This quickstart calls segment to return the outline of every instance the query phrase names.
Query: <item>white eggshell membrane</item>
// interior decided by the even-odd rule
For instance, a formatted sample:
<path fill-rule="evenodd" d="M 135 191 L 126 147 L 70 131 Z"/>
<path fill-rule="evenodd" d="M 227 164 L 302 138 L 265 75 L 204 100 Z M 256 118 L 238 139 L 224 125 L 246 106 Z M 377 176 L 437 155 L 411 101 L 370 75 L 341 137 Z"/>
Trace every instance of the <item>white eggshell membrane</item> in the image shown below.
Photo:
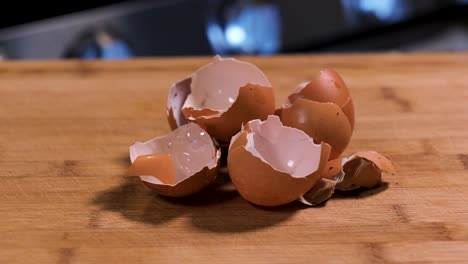
<path fill-rule="evenodd" d="M 322 148 L 322 144 L 315 144 L 311 138 L 302 131 L 294 128 L 283 126 L 278 116 L 270 115 L 266 121 L 254 120 L 250 122 L 251 133 L 247 134 L 247 143 L 245 147 L 252 155 L 260 159 L 271 166 L 275 170 L 288 174 L 295 178 L 303 178 L 317 171 L 321 155 Z M 310 163 L 311 160 L 316 160 L 316 163 Z"/>
<path fill-rule="evenodd" d="M 182 108 L 192 108 L 196 110 L 208 109 L 219 112 L 209 117 L 220 116 L 223 112 L 227 111 L 237 99 L 240 88 L 248 84 L 252 84 L 271 87 L 271 85 L 264 73 L 253 64 L 231 58 L 223 58 L 216 56 L 213 62 L 202 67 L 191 75 L 192 80 L 190 86 L 191 92 L 186 99 Z"/>
<path fill-rule="evenodd" d="M 216 149 L 212 140 L 208 133 L 194 123 L 189 123 L 174 130 L 165 136 L 157 137 L 145 142 L 138 142 L 130 147 L 130 157 L 132 164 L 138 156 L 154 154 L 169 154 L 174 161 L 176 168 L 176 178 L 175 185 L 197 173 L 207 166 L 210 170 L 217 166 L 221 153 Z M 156 178 L 157 177 L 141 175 L 140 180 L 156 184 L 165 184 Z"/>

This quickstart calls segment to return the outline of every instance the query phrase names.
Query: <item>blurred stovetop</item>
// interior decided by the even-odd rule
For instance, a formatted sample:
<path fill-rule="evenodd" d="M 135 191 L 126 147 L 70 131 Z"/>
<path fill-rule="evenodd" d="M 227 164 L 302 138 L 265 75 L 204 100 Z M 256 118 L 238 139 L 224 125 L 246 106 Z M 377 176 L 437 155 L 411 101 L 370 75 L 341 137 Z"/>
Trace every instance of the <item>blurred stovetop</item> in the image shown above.
<path fill-rule="evenodd" d="M 357 52 L 397 50 L 406 51 L 468 50 L 468 9 L 465 5 L 468 1 L 454 0 L 333 0 L 326 1 L 286 0 L 259 1 L 250 0 L 156 0 L 152 1 L 95 1 L 91 4 L 75 2 L 60 4 L 45 1 L 27 6 L 28 12 L 21 13 L 26 7 L 19 4 L 3 10 L 15 14 L 23 14 L 12 18 L 5 16 L 0 19 L 0 55 L 13 59 L 75 58 L 90 59 L 97 58 L 114 59 L 138 56 L 190 56 L 218 54 L 262 54 L 320 52 Z"/>

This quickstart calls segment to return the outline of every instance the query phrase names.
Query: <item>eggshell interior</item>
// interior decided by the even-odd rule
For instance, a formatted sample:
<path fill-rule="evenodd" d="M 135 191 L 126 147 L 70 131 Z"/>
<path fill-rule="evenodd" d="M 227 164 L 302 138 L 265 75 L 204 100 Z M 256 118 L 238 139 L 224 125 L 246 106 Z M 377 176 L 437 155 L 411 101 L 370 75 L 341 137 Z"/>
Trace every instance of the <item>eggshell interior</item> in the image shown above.
<path fill-rule="evenodd" d="M 145 175 L 153 175 L 151 176 L 140 176 L 143 177 L 150 177 L 146 181 L 154 182 L 152 178 L 156 178 L 160 183 L 165 184 L 173 185 L 176 181 L 176 167 L 172 158 L 169 154 L 162 153 L 160 154 L 142 155 L 137 157 L 130 168 L 128 174 L 132 176 Z"/>
<path fill-rule="evenodd" d="M 175 185 L 200 171 L 205 167 L 212 168 L 216 167 L 219 156 L 219 152 L 217 152 L 212 140 L 210 136 L 202 129 L 197 125 L 193 123 L 189 123 L 178 128 L 165 136 L 155 138 L 145 142 L 138 142 L 130 147 L 130 158 L 133 164 L 137 157 L 142 155 L 167 154 L 171 157 L 175 166 L 176 174 Z M 152 175 L 140 175 L 142 180 L 161 185 L 161 181 L 153 177 L 143 177 Z"/>
<path fill-rule="evenodd" d="M 246 150 L 274 168 L 275 170 L 289 174 L 293 177 L 298 178 L 305 177 L 318 170 L 319 162 L 311 163 L 310 160 L 320 160 L 322 146 L 320 144 L 316 144 L 305 134 L 301 131 L 283 126 L 280 120 L 275 116 L 270 116 L 267 123 L 259 120 L 253 120 L 250 124 L 251 133 L 247 134 L 247 141 Z"/>
<path fill-rule="evenodd" d="M 183 108 L 189 107 L 197 110 L 206 109 L 210 109 L 219 113 L 226 112 L 237 99 L 240 87 L 242 87 L 249 83 L 251 84 L 271 87 L 270 83 L 262 71 L 252 64 L 231 58 L 222 58 L 217 56 L 213 62 L 204 66 L 198 70 L 192 75 L 191 92 L 184 103 Z"/>

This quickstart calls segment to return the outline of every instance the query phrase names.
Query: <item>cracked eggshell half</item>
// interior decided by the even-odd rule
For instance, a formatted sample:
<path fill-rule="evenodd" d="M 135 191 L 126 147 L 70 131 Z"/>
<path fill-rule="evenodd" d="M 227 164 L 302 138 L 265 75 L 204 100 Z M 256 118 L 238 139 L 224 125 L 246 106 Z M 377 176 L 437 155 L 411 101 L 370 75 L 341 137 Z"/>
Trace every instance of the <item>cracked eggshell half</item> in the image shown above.
<path fill-rule="evenodd" d="M 317 144 L 306 134 L 300 130 L 284 126 L 278 117 L 271 115 L 266 121 L 254 120 L 247 123 L 238 134 L 234 136 L 229 149 L 228 162 L 229 173 L 233 183 L 240 194 L 251 203 L 263 206 L 276 206 L 286 204 L 296 200 L 312 188 L 319 179 L 321 172 L 326 165 L 330 151 L 330 147 L 327 143 Z"/>
<path fill-rule="evenodd" d="M 185 79 L 173 85 L 169 93 L 167 110 L 168 120 L 171 127 L 186 122 L 194 122 L 198 124 L 219 142 L 229 142 L 232 136 L 240 131 L 242 124 L 254 119 L 266 119 L 268 115 L 273 114 L 275 110 L 275 103 L 273 90 L 269 81 L 262 71 L 250 63 L 230 58 L 223 58 L 216 56 L 212 62 L 202 67 Z"/>
<path fill-rule="evenodd" d="M 280 118 L 283 124 L 283 125 L 299 129 L 303 131 L 315 140 L 315 142 L 326 142 L 332 147 L 330 159 L 335 159 L 346 149 L 351 139 L 352 133 L 352 129 L 348 120 L 341 108 L 337 105 L 333 103 L 322 103 L 301 98 L 297 98 L 290 106 L 284 106 L 276 111 L 276 113 Z"/>
<path fill-rule="evenodd" d="M 342 168 L 344 175 L 343 180 L 336 185 L 336 189 L 343 191 L 347 191 L 357 189 L 362 187 L 367 188 L 372 188 L 381 183 L 383 174 L 386 173 L 395 173 L 395 169 L 393 163 L 390 158 L 387 157 L 374 151 L 363 151 L 361 152 L 357 152 L 347 157 L 343 158 L 342 163 Z"/>
<path fill-rule="evenodd" d="M 302 98 L 318 102 L 327 103 L 333 103 L 339 106 L 346 116 L 350 124 L 351 130 L 353 132 L 355 121 L 355 114 L 353 101 L 346 84 L 339 74 L 334 69 L 323 69 L 318 76 L 308 83 L 303 82 L 297 86 L 297 87 L 284 103 L 283 107 L 287 106 L 295 102 L 297 99 Z"/>
<path fill-rule="evenodd" d="M 164 136 L 158 137 L 145 142 L 138 142 L 130 147 L 130 157 L 132 164 L 129 170 L 129 176 L 138 176 L 145 185 L 162 195 L 166 196 L 179 197 L 186 196 L 197 192 L 205 188 L 211 184 L 217 176 L 217 172 L 220 156 L 220 151 L 216 149 L 213 141 L 207 132 L 194 123 L 189 123 L 179 127 L 168 134 Z"/>

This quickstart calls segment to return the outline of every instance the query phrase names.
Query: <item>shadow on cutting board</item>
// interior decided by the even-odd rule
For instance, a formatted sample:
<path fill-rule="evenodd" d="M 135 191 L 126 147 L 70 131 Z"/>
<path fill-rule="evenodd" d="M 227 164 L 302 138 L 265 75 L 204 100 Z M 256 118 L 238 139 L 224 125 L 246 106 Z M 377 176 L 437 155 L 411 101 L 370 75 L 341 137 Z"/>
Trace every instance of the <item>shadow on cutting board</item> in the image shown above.
<path fill-rule="evenodd" d="M 108 210 L 121 213 L 125 217 L 131 220 L 157 225 L 163 224 L 178 217 L 189 217 L 194 228 L 215 232 L 247 232 L 276 225 L 292 217 L 297 211 L 308 207 L 298 203 L 272 208 L 265 208 L 256 206 L 244 200 L 231 186 L 227 175 L 220 175 L 215 184 L 206 190 L 190 196 L 181 198 L 175 198 L 160 196 L 143 185 L 137 177 L 125 177 L 124 184 L 97 194 L 92 202 L 103 210 Z"/>
<path fill-rule="evenodd" d="M 227 174 L 220 174 L 212 186 L 203 191 L 187 197 L 177 198 L 160 196 L 148 188 L 136 177 L 124 177 L 124 183 L 117 187 L 98 193 L 92 201 L 93 204 L 100 206 L 101 210 L 105 210 L 117 212 L 131 220 L 156 225 L 160 225 L 179 217 L 188 217 L 191 221 L 192 227 L 213 232 L 246 232 L 265 228 L 279 224 L 287 220 L 300 210 L 305 209 L 316 209 L 326 206 L 326 202 L 316 207 L 310 207 L 297 202 L 277 207 L 264 207 L 253 205 L 242 198 L 236 191 Z M 336 191 L 331 199 L 357 199 L 369 197 L 384 191 L 388 188 L 388 183 L 384 182 L 379 187 L 368 190 L 360 189 L 348 192 Z M 127 157 L 118 161 L 130 165 Z"/>
<path fill-rule="evenodd" d="M 331 199 L 361 199 L 376 195 L 387 190 L 389 186 L 389 182 L 381 182 L 379 186 L 376 187 L 371 189 L 361 188 L 355 190 L 349 191 L 342 191 L 336 190 Z"/>

